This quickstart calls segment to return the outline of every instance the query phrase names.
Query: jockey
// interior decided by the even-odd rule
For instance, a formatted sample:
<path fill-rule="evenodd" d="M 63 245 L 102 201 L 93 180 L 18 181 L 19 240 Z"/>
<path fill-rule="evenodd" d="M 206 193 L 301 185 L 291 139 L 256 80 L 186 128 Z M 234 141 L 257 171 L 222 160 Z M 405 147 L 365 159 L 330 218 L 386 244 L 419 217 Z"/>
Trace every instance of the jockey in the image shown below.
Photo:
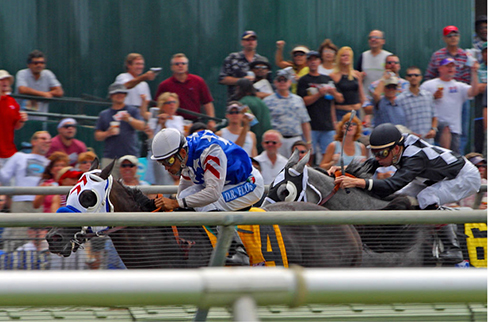
<path fill-rule="evenodd" d="M 479 173 L 474 165 L 462 156 L 447 149 L 432 145 L 414 135 L 402 134 L 392 123 L 386 123 L 378 126 L 372 131 L 370 138 L 370 147 L 374 158 L 366 161 L 371 167 L 369 172 L 373 173 L 378 167 L 394 165 L 397 169 L 392 177 L 384 179 L 365 179 L 342 176 L 336 178 L 335 183 L 340 184 L 340 188 L 350 188 L 355 187 L 369 190 L 381 197 L 385 197 L 395 192 L 417 197 L 420 209 L 440 209 L 445 204 L 458 201 L 479 191 L 481 183 Z M 440 256 L 444 262 L 453 264 L 463 262 L 462 253 L 456 235 L 456 225 L 447 225 L 440 228 L 440 237 L 444 245 L 444 251 Z"/>
<path fill-rule="evenodd" d="M 264 192 L 264 186 L 263 179 L 259 171 L 254 168 L 248 155 L 241 147 L 207 130 L 198 132 L 186 138 L 177 129 L 165 128 L 154 137 L 152 144 L 152 158 L 164 166 L 167 171 L 174 175 L 180 176 L 177 198 L 173 199 L 162 197 L 155 199 L 155 205 L 165 210 L 172 210 L 176 208 L 193 208 L 197 211 L 203 212 L 214 211 L 231 211 L 246 210 L 261 199 Z M 249 265 L 249 258 L 236 231 L 230 252 L 235 248 L 235 254 L 227 258 L 227 265 Z"/>

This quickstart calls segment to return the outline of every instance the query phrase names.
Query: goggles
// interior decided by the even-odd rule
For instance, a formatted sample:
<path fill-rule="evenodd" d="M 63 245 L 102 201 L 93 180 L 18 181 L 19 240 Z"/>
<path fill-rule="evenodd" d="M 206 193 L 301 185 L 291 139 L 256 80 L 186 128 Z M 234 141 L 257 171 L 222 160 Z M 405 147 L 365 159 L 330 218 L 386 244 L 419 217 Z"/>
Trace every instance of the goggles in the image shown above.
<path fill-rule="evenodd" d="M 170 167 L 175 163 L 176 159 L 175 155 L 173 155 L 165 159 L 159 160 L 158 159 L 158 163 L 163 164 L 161 165 L 166 166 Z"/>
<path fill-rule="evenodd" d="M 389 154 L 392 148 L 390 147 L 387 148 L 379 150 L 373 150 L 371 151 L 375 157 L 379 158 L 380 159 L 385 159 Z"/>

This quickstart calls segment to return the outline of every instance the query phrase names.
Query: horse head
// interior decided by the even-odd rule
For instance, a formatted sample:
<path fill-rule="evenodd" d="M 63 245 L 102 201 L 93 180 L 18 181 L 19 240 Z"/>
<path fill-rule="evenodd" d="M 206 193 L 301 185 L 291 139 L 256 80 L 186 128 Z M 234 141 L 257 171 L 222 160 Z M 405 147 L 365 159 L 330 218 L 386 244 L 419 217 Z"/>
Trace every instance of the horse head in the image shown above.
<path fill-rule="evenodd" d="M 115 160 L 102 170 L 98 169 L 99 165 L 97 158 L 88 172 L 84 173 L 75 186 L 70 191 L 67 197 L 66 206 L 59 208 L 57 213 L 99 213 L 114 212 L 114 207 L 110 199 L 110 194 L 114 182 L 111 173 L 115 164 Z M 73 227 L 68 228 L 62 227 L 60 228 L 52 228 L 46 237 L 49 245 L 49 250 L 53 253 L 68 257 L 72 251 L 76 251 L 85 240 L 82 236 L 88 231 L 99 231 L 106 227 L 83 227 L 82 229 Z"/>
<path fill-rule="evenodd" d="M 310 159 L 310 151 L 299 161 L 299 151 L 295 150 L 282 171 L 278 175 L 270 185 L 268 194 L 263 204 L 263 206 L 278 202 L 309 201 L 309 202 L 317 203 L 321 200 L 319 194 L 312 189 L 310 191 L 309 176 L 309 168 L 306 166 Z"/>

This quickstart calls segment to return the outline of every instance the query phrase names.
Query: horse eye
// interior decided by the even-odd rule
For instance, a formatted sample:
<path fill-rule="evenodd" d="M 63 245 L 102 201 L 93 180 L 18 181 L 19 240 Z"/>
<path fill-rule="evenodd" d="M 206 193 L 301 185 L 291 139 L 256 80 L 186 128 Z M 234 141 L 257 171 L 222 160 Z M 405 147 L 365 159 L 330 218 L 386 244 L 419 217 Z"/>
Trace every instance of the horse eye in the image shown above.
<path fill-rule="evenodd" d="M 88 190 L 85 190 L 80 194 L 79 199 L 80 204 L 85 208 L 93 207 L 97 202 L 97 198 L 96 194 L 92 191 Z"/>
<path fill-rule="evenodd" d="M 289 195 L 289 191 L 287 189 L 286 185 L 281 185 L 278 189 L 277 194 L 281 201 L 285 200 L 288 195 Z"/>

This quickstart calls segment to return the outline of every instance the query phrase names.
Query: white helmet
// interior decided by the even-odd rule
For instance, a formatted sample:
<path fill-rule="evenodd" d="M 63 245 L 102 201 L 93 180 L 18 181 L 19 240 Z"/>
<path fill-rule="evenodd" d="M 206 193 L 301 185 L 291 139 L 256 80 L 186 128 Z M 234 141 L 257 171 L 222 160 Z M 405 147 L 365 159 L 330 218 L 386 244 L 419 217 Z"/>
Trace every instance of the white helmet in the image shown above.
<path fill-rule="evenodd" d="M 175 129 L 171 128 L 165 128 L 156 134 L 152 142 L 152 151 L 153 155 L 151 157 L 152 160 L 158 160 L 165 159 L 178 152 L 182 148 L 184 148 L 188 146 L 185 136 L 179 131 Z"/>

